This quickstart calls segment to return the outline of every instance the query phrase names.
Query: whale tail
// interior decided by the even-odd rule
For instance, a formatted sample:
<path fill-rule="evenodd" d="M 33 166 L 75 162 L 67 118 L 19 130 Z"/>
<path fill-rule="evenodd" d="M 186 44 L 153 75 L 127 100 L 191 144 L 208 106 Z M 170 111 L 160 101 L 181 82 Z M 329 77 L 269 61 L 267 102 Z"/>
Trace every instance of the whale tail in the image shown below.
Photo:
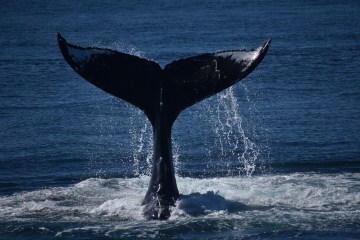
<path fill-rule="evenodd" d="M 108 49 L 92 47 L 85 48 L 68 43 L 58 32 L 57 34 L 58 42 L 63 56 L 68 63 L 78 74 L 91 83 L 105 91 L 115 96 L 128 102 L 144 111 L 151 123 L 154 123 L 154 112 L 156 112 L 161 99 L 175 118 L 182 110 L 235 84 L 254 70 L 264 57 L 268 49 L 270 43 L 270 39 L 257 49 L 247 50 L 238 50 L 209 53 L 183 59 L 179 59 L 167 65 L 162 69 L 159 64 L 153 61 L 136 56 Z"/>
<path fill-rule="evenodd" d="M 250 50 L 234 50 L 209 53 L 173 61 L 162 69 L 158 63 L 150 60 L 108 49 L 92 47 L 81 47 L 69 43 L 57 32 L 57 38 L 62 55 L 71 67 L 80 75 L 92 84 L 113 95 L 128 102 L 144 111 L 153 126 L 154 142 L 153 167 L 149 188 L 144 200 L 145 207 L 145 214 L 154 219 L 165 219 L 169 217 L 169 211 L 168 206 L 174 204 L 179 195 L 176 184 L 171 151 L 171 127 L 181 111 L 204 99 L 213 95 L 233 85 L 245 77 L 254 70 L 264 57 L 269 47 L 270 39 L 257 48 Z"/>

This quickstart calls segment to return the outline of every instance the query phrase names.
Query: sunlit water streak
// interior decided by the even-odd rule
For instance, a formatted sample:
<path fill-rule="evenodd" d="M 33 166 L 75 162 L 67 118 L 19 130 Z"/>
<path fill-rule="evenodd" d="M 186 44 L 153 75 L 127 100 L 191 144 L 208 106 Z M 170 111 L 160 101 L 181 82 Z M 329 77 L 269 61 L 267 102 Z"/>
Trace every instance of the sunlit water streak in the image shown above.
<path fill-rule="evenodd" d="M 242 166 L 239 172 L 244 171 L 247 176 L 251 176 L 255 170 L 256 166 L 256 161 L 260 153 L 260 150 L 256 143 L 250 140 L 242 126 L 242 118 L 238 111 L 239 107 L 238 101 L 234 95 L 234 91 L 232 87 L 224 91 L 224 93 L 219 94 L 217 99 L 218 105 L 216 109 L 217 117 L 217 123 L 214 129 L 219 138 L 218 140 L 220 144 L 222 154 L 224 154 L 225 149 L 227 150 L 241 162 Z M 239 146 L 243 144 L 243 147 Z M 241 149 L 243 149 L 241 153 Z"/>

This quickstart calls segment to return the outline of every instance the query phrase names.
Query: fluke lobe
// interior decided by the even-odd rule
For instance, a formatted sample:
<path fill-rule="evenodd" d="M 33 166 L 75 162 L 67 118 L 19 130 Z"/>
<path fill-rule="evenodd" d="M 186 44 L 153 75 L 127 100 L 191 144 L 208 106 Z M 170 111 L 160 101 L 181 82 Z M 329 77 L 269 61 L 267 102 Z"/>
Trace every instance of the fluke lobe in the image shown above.
<path fill-rule="evenodd" d="M 145 113 L 152 125 L 154 142 L 153 161 L 151 178 L 148 190 L 143 201 L 144 206 L 144 216 L 149 219 L 158 219 L 162 220 L 170 218 L 170 211 L 169 206 L 174 206 L 179 194 L 176 182 L 172 157 L 171 134 L 172 125 L 181 111 L 204 99 L 209 97 L 235 84 L 254 70 L 264 57 L 269 47 L 270 39 L 257 48 L 250 50 L 234 50 L 203 54 L 187 58 L 176 60 L 168 64 L 162 69 L 157 62 L 109 49 L 90 47 L 81 47 L 69 43 L 57 32 L 57 40 L 63 56 L 70 66 L 82 77 L 99 88 L 117 97 L 126 101 L 139 108 Z"/>

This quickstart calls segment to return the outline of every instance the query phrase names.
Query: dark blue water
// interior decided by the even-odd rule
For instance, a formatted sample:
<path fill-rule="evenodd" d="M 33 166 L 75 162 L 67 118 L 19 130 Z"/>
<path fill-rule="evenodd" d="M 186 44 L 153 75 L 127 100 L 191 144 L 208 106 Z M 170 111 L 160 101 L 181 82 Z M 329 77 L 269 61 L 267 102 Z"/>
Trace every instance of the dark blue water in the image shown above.
<path fill-rule="evenodd" d="M 2 1 L 0 9 L 0 239 L 104 239 L 108 238 L 125 239 L 143 238 L 178 239 L 359 239 L 360 231 L 360 3 L 356 1 L 219 1 L 34 1 Z M 151 127 L 143 113 L 123 101 L 114 98 L 84 81 L 66 64 L 59 51 L 55 36 L 58 30 L 71 42 L 79 45 L 106 47 L 155 60 L 163 66 L 178 58 L 227 49 L 255 48 L 268 38 L 273 40 L 268 54 L 256 70 L 233 88 L 193 106 L 182 113 L 174 125 L 173 140 L 178 187 L 184 196 L 172 210 L 172 215 L 167 222 L 147 221 L 142 217 L 141 201 L 147 189 L 152 146 Z"/>

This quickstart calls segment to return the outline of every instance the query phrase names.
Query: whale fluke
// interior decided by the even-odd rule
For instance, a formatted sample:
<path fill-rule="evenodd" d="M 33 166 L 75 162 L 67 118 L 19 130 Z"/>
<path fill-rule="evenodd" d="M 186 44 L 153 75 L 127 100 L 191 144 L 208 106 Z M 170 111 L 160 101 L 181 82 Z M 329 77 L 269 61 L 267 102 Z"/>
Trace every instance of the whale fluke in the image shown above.
<path fill-rule="evenodd" d="M 172 159 L 171 140 L 171 129 L 174 122 L 181 111 L 204 99 L 209 97 L 235 84 L 254 70 L 264 57 L 272 40 L 268 40 L 259 47 L 251 50 L 235 50 L 215 52 L 176 60 L 168 64 L 162 69 L 158 63 L 147 59 L 109 49 L 92 47 L 81 47 L 69 43 L 57 32 L 57 38 L 62 55 L 71 67 L 86 80 L 105 91 L 136 106 L 144 112 L 153 126 L 154 148 L 152 173 L 148 191 L 143 202 L 145 204 L 144 213 L 145 217 L 152 219 L 167 219 L 170 215 L 169 206 L 174 205 L 179 196 L 176 183 Z"/>

